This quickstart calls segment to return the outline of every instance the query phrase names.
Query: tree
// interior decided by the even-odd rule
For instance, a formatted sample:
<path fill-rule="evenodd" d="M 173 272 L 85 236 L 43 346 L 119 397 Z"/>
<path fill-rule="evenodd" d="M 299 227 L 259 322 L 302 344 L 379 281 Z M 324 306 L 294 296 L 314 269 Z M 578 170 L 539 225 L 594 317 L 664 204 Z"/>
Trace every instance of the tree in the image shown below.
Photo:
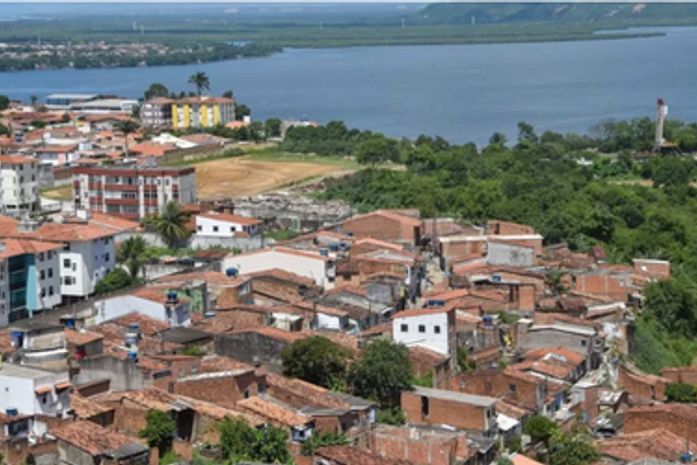
<path fill-rule="evenodd" d="M 507 142 L 507 138 L 505 134 L 499 132 L 495 132 L 490 138 L 489 141 L 489 145 L 499 148 L 504 148 Z"/>
<path fill-rule="evenodd" d="M 268 463 L 291 463 L 291 458 L 287 446 L 287 433 L 281 429 L 271 426 L 255 429 L 250 426 L 242 419 L 235 419 L 225 418 L 219 425 L 221 451 L 226 460 L 233 464 L 243 460 Z"/>
<path fill-rule="evenodd" d="M 157 447 L 161 457 L 170 450 L 176 429 L 176 423 L 168 414 L 159 410 L 153 409 L 148 412 L 146 419 L 146 426 L 139 432 L 139 436 L 147 440 L 149 447 Z"/>
<path fill-rule="evenodd" d="M 361 357 L 352 365 L 349 376 L 349 384 L 354 394 L 376 401 L 383 407 L 394 407 L 399 405 L 401 392 L 411 390 L 412 369 L 407 348 L 386 339 L 379 339 L 370 343 L 365 349 Z"/>
<path fill-rule="evenodd" d="M 122 289 L 133 285 L 135 281 L 127 271 L 122 268 L 115 268 L 108 273 L 99 281 L 97 283 L 95 287 L 95 294 L 99 295 Z"/>
<path fill-rule="evenodd" d="M 119 121 L 113 126 L 124 135 L 124 153 L 127 158 L 129 154 L 128 139 L 130 134 L 135 133 L 139 129 L 140 125 L 135 121 L 131 119 L 126 119 L 128 120 Z"/>
<path fill-rule="evenodd" d="M 540 415 L 535 415 L 528 420 L 524 425 L 523 432 L 531 437 L 532 442 L 535 443 L 543 442 L 547 445 L 552 435 L 558 431 L 558 427 L 555 422 L 547 417 Z"/>
<path fill-rule="evenodd" d="M 593 446 L 589 437 L 584 434 L 569 435 L 558 430 L 550 439 L 548 448 L 549 454 L 549 465 L 587 465 L 595 462 L 601 457 Z"/>
<path fill-rule="evenodd" d="M 166 97 L 169 95 L 169 91 L 167 87 L 160 83 L 152 83 L 149 87 L 144 93 L 144 100 L 148 100 L 159 97 Z"/>
<path fill-rule="evenodd" d="M 244 459 L 251 459 L 252 446 L 257 437 L 253 428 L 248 425 L 244 419 L 232 419 L 227 417 L 220 422 L 218 428 L 220 435 L 220 445 L 224 458 L 234 463 Z"/>
<path fill-rule="evenodd" d="M 468 348 L 464 346 L 457 347 L 456 359 L 458 367 L 461 372 L 472 372 L 475 368 L 475 364 L 473 360 L 469 356 L 469 352 Z"/>
<path fill-rule="evenodd" d="M 8 108 L 10 104 L 10 99 L 5 95 L 0 95 L 0 111 L 4 110 Z"/>
<path fill-rule="evenodd" d="M 678 276 L 671 279 L 648 284 L 644 289 L 645 301 L 645 313 L 651 317 L 667 331 L 679 336 L 694 337 L 697 333 L 697 292 L 693 281 L 683 276 Z"/>
<path fill-rule="evenodd" d="M 231 90 L 227 90 L 221 95 L 226 98 L 233 99 L 234 97 L 234 92 Z"/>
<path fill-rule="evenodd" d="M 6 126 L 0 123 L 0 136 L 5 135 L 11 135 L 11 133 L 10 129 Z"/>
<path fill-rule="evenodd" d="M 309 439 L 304 442 L 301 447 L 301 453 L 306 456 L 311 456 L 317 448 L 338 445 L 348 445 L 350 442 L 344 433 L 331 431 L 330 432 L 318 433 L 313 434 Z"/>
<path fill-rule="evenodd" d="M 198 71 L 189 77 L 188 83 L 192 84 L 196 87 L 196 91 L 197 95 L 201 95 L 203 90 L 210 90 L 210 81 L 208 77 L 204 72 Z"/>
<path fill-rule="evenodd" d="M 169 202 L 165 207 L 163 212 L 153 218 L 152 222 L 157 233 L 170 248 L 175 248 L 180 240 L 187 238 L 189 236 L 189 232 L 186 227 L 188 219 L 188 215 L 181 211 L 179 204 L 175 202 Z"/>
<path fill-rule="evenodd" d="M 537 144 L 538 140 L 538 137 L 534 130 L 533 126 L 526 122 L 522 121 L 518 123 L 518 132 L 519 130 L 518 138 L 518 142 L 521 144 L 529 143 L 532 144 Z"/>
<path fill-rule="evenodd" d="M 282 121 L 278 118 L 270 118 L 265 121 L 264 130 L 266 138 L 279 137 L 281 136 L 281 127 Z"/>
<path fill-rule="evenodd" d="M 235 105 L 235 120 L 238 121 L 242 121 L 244 120 L 246 116 L 250 116 L 251 115 L 251 111 L 249 107 L 247 105 L 239 103 Z"/>
<path fill-rule="evenodd" d="M 247 130 L 249 138 L 256 143 L 260 142 L 263 138 L 264 127 L 262 123 L 258 121 L 253 121 L 248 125 Z"/>
<path fill-rule="evenodd" d="M 399 160 L 399 153 L 396 142 L 383 136 L 375 136 L 359 143 L 355 151 L 356 160 L 361 164 L 369 164 L 373 165 L 388 162 L 395 162 Z"/>
<path fill-rule="evenodd" d="M 126 267 L 132 279 L 138 279 L 142 265 L 143 265 L 144 255 L 147 245 L 142 236 L 135 236 L 125 239 L 120 245 L 117 252 L 117 261 Z"/>
<path fill-rule="evenodd" d="M 296 341 L 282 351 L 283 371 L 285 375 L 302 379 L 306 381 L 329 389 L 345 385 L 347 370 L 348 351 L 327 338 L 322 336 L 312 336 Z"/>
<path fill-rule="evenodd" d="M 691 384 L 685 383 L 668 383 L 665 388 L 665 394 L 667 399 L 672 402 L 691 403 L 697 402 L 697 387 Z"/>
<path fill-rule="evenodd" d="M 288 433 L 282 429 L 268 425 L 260 429 L 256 430 L 256 441 L 253 443 L 251 459 L 258 462 L 267 463 L 271 463 L 288 464 L 292 463 L 292 459 L 287 447 Z"/>

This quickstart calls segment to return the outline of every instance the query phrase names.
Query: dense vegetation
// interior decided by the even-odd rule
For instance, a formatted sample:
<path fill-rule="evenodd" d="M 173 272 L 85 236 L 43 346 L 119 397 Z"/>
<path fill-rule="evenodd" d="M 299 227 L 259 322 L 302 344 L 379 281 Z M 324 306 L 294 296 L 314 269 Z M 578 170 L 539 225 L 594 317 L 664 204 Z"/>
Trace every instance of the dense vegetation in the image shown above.
<path fill-rule="evenodd" d="M 494 134 L 486 147 L 479 148 L 472 144 L 452 145 L 443 139 L 421 136 L 415 141 L 387 139 L 383 149 L 407 169 L 365 169 L 343 179 L 327 180 L 323 198 L 343 198 L 362 211 L 378 208 L 418 207 L 425 216 L 444 215 L 479 223 L 492 217 L 531 224 L 544 236 L 547 243 L 567 242 L 573 249 L 585 251 L 595 244 L 604 246 L 612 262 L 627 262 L 636 257 L 670 259 L 674 266 L 675 279 L 647 286 L 645 311 L 637 321 L 631 342 L 632 352 L 640 367 L 655 373 L 663 366 L 690 363 L 697 352 L 697 344 L 691 341 L 697 334 L 697 224 L 697 190 L 691 185 L 697 173 L 694 158 L 683 154 L 697 150 L 697 125 L 670 120 L 666 127 L 666 138 L 678 144 L 675 153 L 652 154 L 654 125 L 650 119 L 643 118 L 630 121 L 601 124 L 585 136 L 548 132 L 538 135 L 530 124 L 520 123 L 518 141 L 509 143 L 502 134 Z M 386 161 L 376 152 L 377 160 L 366 159 L 365 141 L 381 138 L 379 134 L 349 130 L 334 121 L 322 127 L 291 129 L 283 146 L 285 150 L 311 151 L 327 155 L 354 155 L 366 164 Z"/>

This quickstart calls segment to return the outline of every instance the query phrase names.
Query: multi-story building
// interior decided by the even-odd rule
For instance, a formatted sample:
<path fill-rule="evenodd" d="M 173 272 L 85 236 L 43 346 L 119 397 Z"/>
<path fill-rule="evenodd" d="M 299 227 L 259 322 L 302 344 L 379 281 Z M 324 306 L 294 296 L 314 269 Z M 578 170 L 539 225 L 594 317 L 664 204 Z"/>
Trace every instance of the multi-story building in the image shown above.
<path fill-rule="evenodd" d="M 161 97 L 151 99 L 143 103 L 140 110 L 140 117 L 142 126 L 160 128 L 170 127 L 174 129 L 201 128 L 212 127 L 218 125 L 223 125 L 235 119 L 235 99 L 224 97 L 194 96 L 178 99 L 172 99 Z"/>
<path fill-rule="evenodd" d="M 162 212 L 168 202 L 177 202 L 185 204 L 196 203 L 195 168 L 94 167 L 78 167 L 73 170 L 73 183 L 76 208 L 115 215 L 134 220 L 141 219 L 149 215 Z"/>
<path fill-rule="evenodd" d="M 0 240 L 0 326 L 5 326 L 10 323 L 30 316 L 36 311 L 52 308 L 61 303 L 60 284 L 60 277 L 58 265 L 59 251 L 64 246 L 60 244 L 26 239 L 7 238 Z"/>
<path fill-rule="evenodd" d="M 235 104 L 233 98 L 198 96 L 181 99 L 173 102 L 171 110 L 172 125 L 172 129 L 202 128 L 211 127 L 227 123 L 234 120 L 235 110 Z"/>
<path fill-rule="evenodd" d="M 39 169 L 36 160 L 28 157 L 7 155 L 5 156 L 0 156 L 0 188 L 2 204 L 2 213 L 14 216 L 19 216 L 36 211 L 38 208 L 38 199 L 37 190 Z"/>
<path fill-rule="evenodd" d="M 172 123 L 172 105 L 175 100 L 163 97 L 158 97 L 145 101 L 140 108 L 140 116 L 141 124 L 146 127 L 159 128 L 171 127 Z"/>

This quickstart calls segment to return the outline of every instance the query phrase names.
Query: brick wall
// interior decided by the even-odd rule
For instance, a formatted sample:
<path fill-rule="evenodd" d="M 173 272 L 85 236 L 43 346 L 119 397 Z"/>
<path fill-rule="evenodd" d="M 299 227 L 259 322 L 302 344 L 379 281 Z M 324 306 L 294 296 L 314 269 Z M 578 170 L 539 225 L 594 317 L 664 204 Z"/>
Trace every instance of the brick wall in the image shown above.
<path fill-rule="evenodd" d="M 487 428 L 485 423 L 486 413 L 484 408 L 469 404 L 459 402 L 433 398 L 429 398 L 428 403 L 428 415 L 422 415 L 422 397 L 412 392 L 404 391 L 401 396 L 401 405 L 408 423 L 414 424 L 431 425 L 435 425 L 446 424 L 461 429 L 484 432 Z"/>
<path fill-rule="evenodd" d="M 175 382 L 173 386 L 173 393 L 214 403 L 222 406 L 233 407 L 239 401 L 245 398 L 245 391 L 247 391 L 247 397 L 257 395 L 258 391 L 258 383 L 263 382 L 264 378 L 256 376 L 254 372 L 251 372 L 236 376 L 229 376 L 179 381 Z"/>
<path fill-rule="evenodd" d="M 631 372 L 624 367 L 620 367 L 618 379 L 618 383 L 621 388 L 628 392 L 630 396 L 647 400 L 654 400 L 665 401 L 665 389 L 666 381 L 654 376 L 639 375 Z"/>
<path fill-rule="evenodd" d="M 538 397 L 539 385 L 544 381 L 535 382 L 513 376 L 503 371 L 495 370 L 483 370 L 470 373 L 463 373 L 454 378 L 450 384 L 450 389 L 455 391 L 492 397 L 503 398 L 510 402 L 536 411 L 543 407 L 543 399 Z"/>
<path fill-rule="evenodd" d="M 574 290 L 579 292 L 605 296 L 615 300 L 625 302 L 631 289 L 624 285 L 620 277 L 602 273 L 595 274 L 581 274 L 575 276 Z"/>
<path fill-rule="evenodd" d="M 677 405 L 678 409 L 674 410 L 683 410 L 686 414 L 680 414 L 667 406 L 641 407 L 631 408 L 625 411 L 624 420 L 624 432 L 628 434 L 638 432 L 654 429 L 665 429 L 685 438 L 694 444 L 697 440 L 697 407 L 682 404 L 684 405 Z"/>
<path fill-rule="evenodd" d="M 487 223 L 487 234 L 494 235 L 518 235 L 535 234 L 534 228 L 528 225 L 514 223 L 497 220 L 489 220 Z"/>
<path fill-rule="evenodd" d="M 341 227 L 345 232 L 350 233 L 357 237 L 372 237 L 383 240 L 392 241 L 400 241 L 414 244 L 418 241 L 420 234 L 420 228 L 415 228 L 409 224 L 404 224 L 399 221 L 377 215 L 367 215 L 369 216 L 358 217 L 346 220 Z"/>
<path fill-rule="evenodd" d="M 683 367 L 678 367 L 664 368 L 661 372 L 661 376 L 668 380 L 672 383 L 686 383 L 690 384 L 697 385 L 697 368 L 692 366 L 687 366 Z"/>
<path fill-rule="evenodd" d="M 406 429 L 387 430 L 377 429 L 371 433 L 371 450 L 379 455 L 399 460 L 406 460 L 416 465 L 450 465 L 455 464 L 458 442 L 455 437 L 440 438 L 436 437 L 429 437 L 424 433 L 419 434 L 416 430 Z"/>

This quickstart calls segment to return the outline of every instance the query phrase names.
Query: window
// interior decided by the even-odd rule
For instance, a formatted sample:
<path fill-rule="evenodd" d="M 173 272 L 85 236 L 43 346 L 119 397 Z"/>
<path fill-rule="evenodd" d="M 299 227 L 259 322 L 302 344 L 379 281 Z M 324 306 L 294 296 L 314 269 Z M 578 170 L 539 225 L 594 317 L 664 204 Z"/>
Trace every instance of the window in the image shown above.
<path fill-rule="evenodd" d="M 581 340 L 581 344 L 584 348 L 587 344 L 587 341 L 585 340 Z"/>
<path fill-rule="evenodd" d="M 40 295 L 42 299 L 43 298 L 46 296 L 46 290 L 47 289 L 43 288 L 42 287 Z"/>
<path fill-rule="evenodd" d="M 52 278 L 53 276 L 53 270 L 54 269 L 50 268 L 47 270 L 48 274 L 48 278 Z"/>
<path fill-rule="evenodd" d="M 230 232 L 234 232 L 236 231 L 236 227 L 234 226 L 230 226 Z"/>
<path fill-rule="evenodd" d="M 421 333 L 425 333 L 426 331 L 426 326 L 424 325 L 418 325 L 418 332 Z"/>
<path fill-rule="evenodd" d="M 73 283 L 73 278 L 70 276 L 65 276 L 63 280 L 64 285 L 72 285 Z"/>
<path fill-rule="evenodd" d="M 104 254 L 104 259 L 105 261 L 109 261 L 110 257 L 110 255 L 111 254 L 108 253 Z"/>
<path fill-rule="evenodd" d="M 258 383 L 257 388 L 258 393 L 261 394 L 265 393 L 266 391 L 266 387 L 265 383 Z"/>
<path fill-rule="evenodd" d="M 250 393 L 249 390 L 245 390 L 244 393 L 244 398 L 247 399 L 250 397 Z"/>
<path fill-rule="evenodd" d="M 435 325 L 434 328 L 434 332 L 435 334 L 439 334 L 441 333 L 441 329 L 439 325 Z"/>
<path fill-rule="evenodd" d="M 406 324 L 401 324 L 400 329 L 401 332 L 408 332 L 408 325 Z"/>
<path fill-rule="evenodd" d="M 198 232 L 202 231 L 202 226 L 200 225 L 197 226 L 197 231 L 200 231 Z"/>
<path fill-rule="evenodd" d="M 39 261 L 44 261 L 44 254 L 43 252 L 39 254 Z"/>
<path fill-rule="evenodd" d="M 40 270 L 40 280 L 44 280 L 45 278 L 45 272 L 44 270 Z"/>
<path fill-rule="evenodd" d="M 213 226 L 212 228 L 213 232 L 218 232 L 219 229 L 218 226 Z"/>
<path fill-rule="evenodd" d="M 47 259 L 49 259 L 49 261 L 52 257 L 52 251 L 48 251 L 47 254 Z"/>
<path fill-rule="evenodd" d="M 53 296 L 54 294 L 53 286 L 50 286 L 49 289 L 49 293 L 48 291 L 49 296 Z"/>
<path fill-rule="evenodd" d="M 66 258 L 63 260 L 63 264 L 64 268 L 69 268 L 71 267 L 71 263 L 70 259 Z"/>
<path fill-rule="evenodd" d="M 429 414 L 429 398 L 425 396 L 421 396 L 421 411 L 422 417 L 427 417 Z"/>
<path fill-rule="evenodd" d="M 509 392 L 513 394 L 515 394 L 517 391 L 517 386 L 514 384 L 509 384 Z"/>

